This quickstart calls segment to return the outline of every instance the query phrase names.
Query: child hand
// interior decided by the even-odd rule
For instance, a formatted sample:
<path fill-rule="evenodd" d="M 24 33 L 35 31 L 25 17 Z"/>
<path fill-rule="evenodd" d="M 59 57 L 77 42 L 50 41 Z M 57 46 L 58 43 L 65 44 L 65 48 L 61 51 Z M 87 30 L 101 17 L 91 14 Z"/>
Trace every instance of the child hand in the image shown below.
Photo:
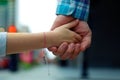
<path fill-rule="evenodd" d="M 66 42 L 70 43 L 74 42 L 74 43 L 82 41 L 81 40 L 81 36 L 80 35 L 76 33 L 69 29 L 73 29 L 72 28 L 77 26 L 79 21 L 77 20 L 76 20 L 71 22 L 56 28 L 57 29 L 55 29 L 51 32 L 54 32 L 54 37 L 57 37 L 55 38 L 56 42 L 55 40 L 56 43 L 55 43 L 58 47 L 62 42 Z"/>

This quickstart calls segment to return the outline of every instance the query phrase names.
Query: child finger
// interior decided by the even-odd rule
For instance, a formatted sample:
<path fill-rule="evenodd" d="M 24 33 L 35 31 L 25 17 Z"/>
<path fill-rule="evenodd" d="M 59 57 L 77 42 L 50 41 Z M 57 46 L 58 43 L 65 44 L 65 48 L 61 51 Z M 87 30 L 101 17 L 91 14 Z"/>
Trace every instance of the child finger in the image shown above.
<path fill-rule="evenodd" d="M 79 21 L 77 20 L 75 20 L 71 22 L 64 25 L 64 27 L 69 29 L 74 27 L 77 26 L 77 25 Z"/>
<path fill-rule="evenodd" d="M 79 42 L 83 39 L 82 38 L 80 35 L 76 34 L 75 37 Z"/>

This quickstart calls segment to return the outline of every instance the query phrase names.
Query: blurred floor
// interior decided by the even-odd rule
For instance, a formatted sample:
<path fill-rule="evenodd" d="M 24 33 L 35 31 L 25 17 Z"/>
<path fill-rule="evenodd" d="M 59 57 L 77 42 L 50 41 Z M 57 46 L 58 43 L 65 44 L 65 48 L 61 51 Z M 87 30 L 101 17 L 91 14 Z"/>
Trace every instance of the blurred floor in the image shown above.
<path fill-rule="evenodd" d="M 48 66 L 47 65 L 43 66 L 39 65 L 40 66 L 36 66 L 31 69 L 25 70 L 20 70 L 17 72 L 13 73 L 7 70 L 1 70 L 0 73 L 0 80 L 59 80 L 59 79 L 72 77 L 77 78 L 79 75 L 79 71 L 76 69 L 71 68 L 73 69 L 70 68 L 61 68 L 55 65 L 49 65 L 49 69 L 50 75 L 48 75 Z"/>
<path fill-rule="evenodd" d="M 43 66 L 39 65 L 40 66 L 37 66 L 31 69 L 25 70 L 19 70 L 18 72 L 12 73 L 10 71 L 6 70 L 0 70 L 0 80 L 120 80 L 120 69 L 97 69 L 93 68 L 95 69 L 90 69 L 89 71 L 90 75 L 88 76 L 91 78 L 87 79 L 80 79 L 81 76 L 79 75 L 81 74 L 79 69 L 71 68 L 62 68 L 55 65 L 49 65 L 50 76 L 49 74 L 48 76 L 48 67 L 47 65 Z"/>

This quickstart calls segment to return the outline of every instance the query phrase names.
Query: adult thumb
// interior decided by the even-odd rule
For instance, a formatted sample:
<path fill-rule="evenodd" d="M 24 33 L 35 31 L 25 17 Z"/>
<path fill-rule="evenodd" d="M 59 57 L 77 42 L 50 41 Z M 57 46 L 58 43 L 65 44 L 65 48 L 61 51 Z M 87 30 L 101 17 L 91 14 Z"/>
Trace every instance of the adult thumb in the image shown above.
<path fill-rule="evenodd" d="M 64 25 L 64 27 L 70 29 L 78 25 L 79 20 L 75 20 L 71 22 Z"/>

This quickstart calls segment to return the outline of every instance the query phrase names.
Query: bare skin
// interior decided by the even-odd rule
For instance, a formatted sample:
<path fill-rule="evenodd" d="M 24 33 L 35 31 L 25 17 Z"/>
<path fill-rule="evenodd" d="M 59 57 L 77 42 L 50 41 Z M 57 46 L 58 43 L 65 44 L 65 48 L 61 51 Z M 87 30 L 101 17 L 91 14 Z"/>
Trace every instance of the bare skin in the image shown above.
<path fill-rule="evenodd" d="M 67 59 L 75 59 L 79 54 L 79 53 L 84 51 L 90 46 L 91 42 L 92 33 L 91 30 L 88 25 L 87 22 L 83 21 L 80 21 L 79 19 L 79 23 L 76 27 L 75 26 L 72 30 L 77 33 L 81 36 L 82 36 L 82 41 L 81 41 L 77 43 L 71 43 L 69 44 L 65 42 L 61 44 L 58 48 L 56 47 L 51 47 L 48 49 L 54 53 L 54 54 L 58 56 L 62 59 L 64 60 Z M 75 20 L 76 19 L 71 16 L 58 15 L 55 20 L 51 29 L 52 30 L 53 30 L 61 25 L 68 23 Z"/>
<path fill-rule="evenodd" d="M 68 43 L 75 42 L 75 43 L 80 41 L 81 40 L 81 36 L 80 36 L 76 33 L 70 30 L 70 29 L 74 27 L 78 24 L 78 20 L 77 20 L 75 21 L 74 21 L 70 23 L 63 25 L 62 26 L 57 28 L 52 31 L 48 32 L 45 32 L 46 38 L 46 46 L 44 46 L 44 37 L 43 32 L 41 33 L 7 33 L 7 40 L 6 49 L 7 55 L 10 54 L 12 54 L 18 52 L 26 51 L 36 49 L 47 47 L 46 48 L 53 46 L 54 46 L 58 47 L 61 43 L 66 42 Z"/>

